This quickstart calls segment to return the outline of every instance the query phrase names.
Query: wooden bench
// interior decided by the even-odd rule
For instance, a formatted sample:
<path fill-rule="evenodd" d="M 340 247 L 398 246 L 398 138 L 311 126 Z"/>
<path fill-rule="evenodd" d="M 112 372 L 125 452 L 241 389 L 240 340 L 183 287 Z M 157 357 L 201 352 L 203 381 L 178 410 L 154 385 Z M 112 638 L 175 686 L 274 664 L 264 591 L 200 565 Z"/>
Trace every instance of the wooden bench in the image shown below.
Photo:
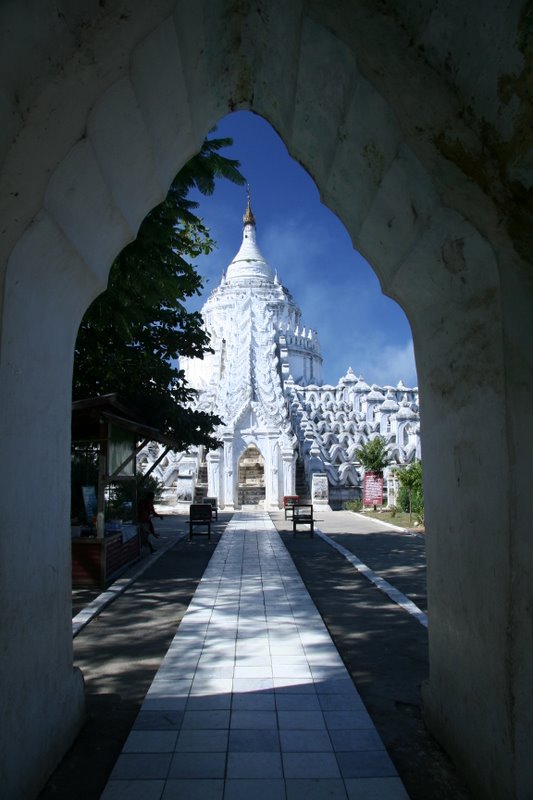
<path fill-rule="evenodd" d="M 310 533 L 311 537 L 314 536 L 314 529 L 313 508 L 313 504 L 295 504 L 292 508 L 293 532 L 294 537 L 296 534 L 298 525 L 310 525 Z"/>
<path fill-rule="evenodd" d="M 211 504 L 193 504 L 190 506 L 189 517 L 189 541 L 192 540 L 193 534 L 193 527 L 198 526 L 207 526 L 207 531 L 195 531 L 195 533 L 203 534 L 207 533 L 208 539 L 210 539 L 212 515 L 213 510 Z"/>
<path fill-rule="evenodd" d="M 215 497 L 205 497 L 203 500 L 203 504 L 207 504 L 211 505 L 213 515 L 218 522 L 218 507 L 217 498 Z"/>
<path fill-rule="evenodd" d="M 299 496 L 283 496 L 283 503 L 285 518 L 286 520 L 288 517 L 288 515 L 292 516 L 292 510 L 294 505 L 298 504 L 300 499 Z"/>

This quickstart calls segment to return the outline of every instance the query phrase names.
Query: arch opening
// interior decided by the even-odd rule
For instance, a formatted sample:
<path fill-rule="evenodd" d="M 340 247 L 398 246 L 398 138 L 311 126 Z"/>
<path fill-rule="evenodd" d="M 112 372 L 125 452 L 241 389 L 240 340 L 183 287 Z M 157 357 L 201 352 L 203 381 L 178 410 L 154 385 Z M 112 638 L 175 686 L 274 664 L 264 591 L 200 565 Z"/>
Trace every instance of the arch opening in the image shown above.
<path fill-rule="evenodd" d="M 71 26 L 62 19 L 38 32 L 54 55 L 53 104 L 36 96 L 50 74 L 46 47 L 36 47 L 26 70 L 12 69 L 13 91 L 6 93 L 5 143 L 11 150 L 3 163 L 5 227 L 1 355 L 2 463 L 11 465 L 3 488 L 10 499 L 2 544 L 10 570 L 3 578 L 1 604 L 16 622 L 1 672 L 8 701 L 6 716 L 16 716 L 26 740 L 10 735 L 0 744 L 9 769 L 5 791 L 13 796 L 31 796 L 72 739 L 82 717 L 82 682 L 73 672 L 69 629 L 67 493 L 58 477 L 67 473 L 70 369 L 74 337 L 83 311 L 105 284 L 105 270 L 214 122 L 235 106 L 258 110 L 280 133 L 294 157 L 310 170 L 327 204 L 345 224 L 355 244 L 378 272 L 385 290 L 400 301 L 412 324 L 424 410 L 427 503 L 432 521 L 429 555 L 431 681 L 425 692 L 426 715 L 437 736 L 465 768 L 482 797 L 524 797 L 532 783 L 530 677 L 532 672 L 530 587 L 533 568 L 529 534 L 530 379 L 532 297 L 523 245 L 531 226 L 527 214 L 513 215 L 513 186 L 525 179 L 525 155 L 514 147 L 508 128 L 498 162 L 476 132 L 476 121 L 492 117 L 497 142 L 499 126 L 523 126 L 524 118 L 502 97 L 501 86 L 521 69 L 521 3 L 507 9 L 504 20 L 482 6 L 470 9 L 474 36 L 453 16 L 454 10 L 398 11 L 406 24 L 396 26 L 381 8 L 371 14 L 352 3 L 312 5 L 284 4 L 270 21 L 251 11 L 228 21 L 227 3 L 211 4 L 204 14 L 182 2 L 169 17 L 169 4 L 161 2 L 123 23 L 120 48 L 110 36 L 111 16 L 84 31 L 85 46 L 95 45 L 105 64 L 88 59 L 81 92 Z M 475 58 L 482 46 L 476 22 L 482 22 L 489 48 L 496 44 L 498 57 Z M 473 124 L 466 129 L 463 108 L 472 109 Z M 20 32 L 32 18 L 21 7 Z M 42 564 L 60 565 L 45 574 Z M 34 707 L 43 709 L 35 726 Z M 42 662 L 41 678 L 32 667 Z M 32 585 L 31 598 L 20 588 Z"/>
<path fill-rule="evenodd" d="M 283 143 L 266 120 L 243 111 L 226 116 L 217 127 L 217 135 L 233 137 L 233 157 L 238 158 L 251 186 L 253 245 L 261 250 L 251 254 L 250 233 L 244 225 L 242 246 L 237 255 L 245 196 L 241 188 L 221 183 L 211 199 L 195 194 L 220 246 L 217 254 L 198 259 L 201 273 L 207 278 L 207 289 L 196 305 L 211 336 L 214 355 L 201 361 L 184 359 L 183 367 L 189 381 L 227 426 L 220 430 L 221 438 L 233 438 L 233 452 L 237 446 L 238 433 L 243 423 L 249 433 L 264 442 L 267 462 L 267 502 L 272 509 L 281 505 L 284 495 L 295 493 L 295 475 L 287 454 L 262 438 L 285 431 L 284 414 L 289 407 L 290 431 L 299 441 L 296 448 L 303 462 L 307 497 L 312 497 L 313 472 L 319 471 L 318 460 L 323 462 L 322 472 L 328 475 L 331 503 L 337 508 L 354 495 L 347 471 L 339 468 L 347 458 L 355 463 L 351 453 L 328 458 L 323 442 L 346 431 L 340 447 L 347 451 L 358 433 L 367 436 L 374 431 L 375 416 L 371 403 L 383 403 L 387 390 L 400 401 L 417 398 L 416 377 L 409 324 L 400 306 L 384 296 L 372 269 L 354 249 L 343 225 L 319 200 L 315 184 L 288 153 Z M 218 492 L 221 505 L 231 501 L 230 478 L 225 474 L 227 458 L 234 458 L 227 448 L 219 456 L 220 471 L 211 471 L 210 492 Z M 261 267 L 264 272 L 261 285 L 255 283 Z M 310 357 L 314 364 L 313 374 L 305 367 Z M 249 255 L 260 260 L 251 270 Z M 365 303 L 357 305 L 357 295 L 365 295 Z M 283 408 L 273 409 L 284 395 Z M 300 420 L 302 403 L 308 415 Z M 235 414 L 244 416 L 237 426 Z M 251 407 L 242 398 L 252 398 Z M 312 470 L 306 464 L 314 458 Z"/>
<path fill-rule="evenodd" d="M 240 507 L 247 506 L 251 506 L 259 508 L 263 508 L 265 497 L 265 461 L 260 451 L 257 446 L 253 444 L 249 444 L 241 455 L 238 461 L 238 504 Z"/>

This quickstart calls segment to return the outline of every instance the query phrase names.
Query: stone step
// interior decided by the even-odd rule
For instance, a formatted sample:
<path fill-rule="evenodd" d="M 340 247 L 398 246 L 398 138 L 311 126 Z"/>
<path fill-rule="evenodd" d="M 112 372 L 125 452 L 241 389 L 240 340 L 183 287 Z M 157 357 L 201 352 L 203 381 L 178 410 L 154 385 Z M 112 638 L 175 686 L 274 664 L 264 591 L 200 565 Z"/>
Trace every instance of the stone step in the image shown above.
<path fill-rule="evenodd" d="M 195 489 L 194 500 L 194 504 L 202 503 L 204 499 L 208 493 L 208 488 L 206 483 L 205 485 L 201 484 L 201 485 L 197 484 Z"/>

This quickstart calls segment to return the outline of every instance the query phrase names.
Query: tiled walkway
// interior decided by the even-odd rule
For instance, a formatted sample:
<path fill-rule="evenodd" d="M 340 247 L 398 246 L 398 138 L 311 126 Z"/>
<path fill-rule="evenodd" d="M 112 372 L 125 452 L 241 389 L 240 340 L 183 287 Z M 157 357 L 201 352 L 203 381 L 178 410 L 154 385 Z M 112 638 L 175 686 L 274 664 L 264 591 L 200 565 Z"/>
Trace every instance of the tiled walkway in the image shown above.
<path fill-rule="evenodd" d="M 383 800 L 409 800 L 407 795 L 323 623 L 269 517 L 260 513 L 237 513 L 227 527 L 147 695 L 101 800 Z"/>

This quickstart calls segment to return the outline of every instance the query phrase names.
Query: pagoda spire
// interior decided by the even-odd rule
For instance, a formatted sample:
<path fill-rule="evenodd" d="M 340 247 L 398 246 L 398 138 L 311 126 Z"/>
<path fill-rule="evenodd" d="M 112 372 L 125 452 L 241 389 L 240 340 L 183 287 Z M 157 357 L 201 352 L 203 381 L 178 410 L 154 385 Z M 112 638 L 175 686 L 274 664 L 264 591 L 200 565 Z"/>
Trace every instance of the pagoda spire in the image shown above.
<path fill-rule="evenodd" d="M 256 221 L 254 215 L 251 208 L 250 191 L 250 187 L 251 186 L 247 185 L 247 205 L 246 210 L 243 216 L 243 226 L 250 225 L 256 226 Z"/>
<path fill-rule="evenodd" d="M 274 271 L 259 250 L 256 240 L 256 221 L 251 207 L 250 192 L 251 187 L 247 186 L 247 203 L 246 210 L 243 216 L 243 235 L 241 247 L 228 267 L 226 274 L 226 281 L 230 283 L 236 279 L 247 282 L 257 279 L 274 281 Z"/>

